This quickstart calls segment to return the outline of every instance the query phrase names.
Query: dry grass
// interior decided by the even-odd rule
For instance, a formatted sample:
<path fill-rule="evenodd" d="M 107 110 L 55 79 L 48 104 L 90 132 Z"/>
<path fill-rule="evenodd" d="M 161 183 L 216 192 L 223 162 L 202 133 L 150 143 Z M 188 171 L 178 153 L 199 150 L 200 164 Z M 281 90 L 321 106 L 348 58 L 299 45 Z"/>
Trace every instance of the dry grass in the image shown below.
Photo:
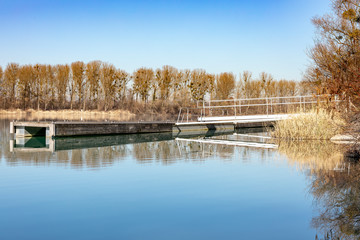
<path fill-rule="evenodd" d="M 316 110 L 314 109 L 306 113 L 301 113 L 288 119 L 277 122 L 271 135 L 276 138 L 296 140 L 325 140 L 329 139 L 335 135 L 341 133 L 345 125 L 345 121 L 336 113 L 327 111 L 324 109 L 320 109 Z"/>
<path fill-rule="evenodd" d="M 125 110 L 103 111 L 93 111 L 66 110 L 48 111 L 39 111 L 31 109 L 27 110 L 22 110 L 18 109 L 16 110 L 0 110 L 0 119 L 23 120 L 33 121 L 50 120 L 57 120 L 80 121 L 100 121 L 104 120 L 115 121 L 128 121 L 134 118 L 136 115 Z"/>

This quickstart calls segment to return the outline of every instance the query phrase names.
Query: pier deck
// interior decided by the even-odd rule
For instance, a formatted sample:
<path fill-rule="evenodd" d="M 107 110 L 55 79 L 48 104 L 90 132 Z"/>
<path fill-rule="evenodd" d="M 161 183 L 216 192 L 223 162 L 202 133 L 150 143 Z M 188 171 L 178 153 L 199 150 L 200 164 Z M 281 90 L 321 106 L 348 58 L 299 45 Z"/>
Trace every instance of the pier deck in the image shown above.
<path fill-rule="evenodd" d="M 16 134 L 16 137 L 40 136 L 55 137 L 81 136 L 92 135 L 132 134 L 141 133 L 155 133 L 172 132 L 174 122 L 10 122 L 10 133 Z"/>
<path fill-rule="evenodd" d="M 61 122 L 27 122 L 18 121 L 10 123 L 10 133 L 14 133 L 16 137 L 28 137 L 35 136 L 58 137 L 84 136 L 105 135 L 128 134 L 153 133 L 178 132 L 193 132 L 222 131 L 234 131 L 235 129 L 261 127 L 265 127 L 272 126 L 276 121 L 290 117 L 287 115 L 270 115 L 266 116 L 248 116 L 241 118 L 238 117 L 232 120 L 227 117 L 222 119 L 218 117 L 215 119 L 210 118 L 206 119 L 202 119 L 202 121 L 177 123 L 173 122 Z"/>

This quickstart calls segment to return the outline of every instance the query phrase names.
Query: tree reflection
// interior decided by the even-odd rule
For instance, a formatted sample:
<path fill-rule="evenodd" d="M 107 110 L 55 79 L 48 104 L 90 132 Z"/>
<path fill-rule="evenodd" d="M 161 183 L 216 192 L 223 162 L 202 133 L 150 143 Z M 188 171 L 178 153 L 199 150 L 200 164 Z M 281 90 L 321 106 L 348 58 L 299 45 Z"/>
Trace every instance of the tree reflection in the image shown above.
<path fill-rule="evenodd" d="M 352 164 L 348 163 L 348 168 L 341 171 L 319 171 L 317 174 L 313 175 L 313 180 L 311 186 L 311 191 L 321 212 L 317 217 L 313 218 L 312 225 L 316 228 L 322 231 L 324 235 L 324 239 L 360 239 L 360 164 Z"/>
<path fill-rule="evenodd" d="M 360 239 L 360 164 L 349 160 L 344 157 L 343 153 L 345 149 L 344 146 L 332 144 L 331 142 L 317 141 L 292 142 L 279 142 L 279 152 L 287 157 L 289 163 L 304 171 L 309 177 L 311 181 L 309 191 L 314 198 L 314 203 L 319 213 L 312 220 L 311 225 L 318 230 L 320 234 L 314 238 L 327 240 L 334 239 Z"/>
<path fill-rule="evenodd" d="M 90 141 L 100 141 L 96 138 L 93 139 L 89 138 L 75 138 L 70 140 L 65 145 L 68 149 L 60 147 L 60 149 L 53 152 L 48 148 L 42 148 L 38 150 L 24 147 L 15 147 L 14 153 L 9 151 L 10 147 L 8 140 L 1 147 L 1 151 L 3 158 L 7 164 L 14 165 L 46 165 L 54 163 L 61 165 L 68 166 L 76 169 L 87 168 L 98 169 L 104 167 L 109 166 L 130 156 L 139 163 L 152 163 L 156 162 L 166 165 L 173 164 L 179 161 L 186 161 L 201 162 L 213 158 L 225 160 L 232 159 L 236 151 L 239 157 L 243 156 L 246 162 L 252 155 L 252 153 L 257 153 L 260 158 L 264 160 L 269 158 L 269 152 L 275 153 L 266 149 L 242 148 L 226 145 L 215 145 L 210 143 L 196 142 L 188 142 L 173 140 L 162 140 L 130 144 L 128 144 L 124 141 L 113 146 L 93 147 L 97 145 L 92 143 L 91 148 L 86 148 L 86 145 L 80 144 L 81 141 L 89 142 Z M 55 144 L 64 144 L 61 138 L 59 142 L 55 142 Z M 103 138 L 108 141 L 112 136 Z M 118 141 L 121 137 L 115 136 Z"/>

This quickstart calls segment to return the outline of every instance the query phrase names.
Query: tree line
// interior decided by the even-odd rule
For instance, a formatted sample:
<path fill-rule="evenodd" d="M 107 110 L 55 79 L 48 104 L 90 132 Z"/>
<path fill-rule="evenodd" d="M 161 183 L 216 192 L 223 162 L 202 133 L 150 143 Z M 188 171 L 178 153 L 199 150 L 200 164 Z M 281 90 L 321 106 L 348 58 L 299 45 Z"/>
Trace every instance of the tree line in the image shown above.
<path fill-rule="evenodd" d="M 88 110 L 93 109 L 103 110 L 120 109 L 126 109 L 131 111 L 134 104 L 148 105 L 157 102 L 163 102 L 179 106 L 189 106 L 198 100 L 202 100 L 207 97 L 214 99 L 245 98 L 250 98 L 280 96 L 291 96 L 310 93 L 311 91 L 304 83 L 288 80 L 275 80 L 270 74 L 263 72 L 258 78 L 254 78 L 251 72 L 245 71 L 237 78 L 234 73 L 228 72 L 217 74 L 211 74 L 201 69 L 187 70 L 189 69 L 180 70 L 174 67 L 166 65 L 155 70 L 150 68 L 142 67 L 130 74 L 123 70 L 117 68 L 112 64 L 99 61 L 92 61 L 87 63 L 77 61 L 70 64 L 56 65 L 41 64 L 29 65 L 20 65 L 16 63 L 9 63 L 4 70 L 0 67 L 0 99 L 2 103 L 0 107 L 4 109 L 18 108 L 25 109 L 31 108 L 39 110 L 70 109 Z"/>

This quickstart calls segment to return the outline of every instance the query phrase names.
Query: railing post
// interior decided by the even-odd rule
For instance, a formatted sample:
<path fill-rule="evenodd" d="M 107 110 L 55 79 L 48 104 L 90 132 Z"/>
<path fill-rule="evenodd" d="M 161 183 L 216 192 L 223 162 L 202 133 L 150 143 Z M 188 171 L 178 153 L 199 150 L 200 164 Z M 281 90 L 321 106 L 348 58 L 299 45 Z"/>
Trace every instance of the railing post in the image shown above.
<path fill-rule="evenodd" d="M 209 115 L 212 116 L 211 105 L 211 99 L 210 97 L 209 104 Z"/>
<path fill-rule="evenodd" d="M 204 118 L 206 116 L 205 107 L 205 100 L 203 98 L 203 106 L 204 114 Z"/>
<path fill-rule="evenodd" d="M 240 116 L 242 114 L 241 111 L 241 100 L 239 100 L 239 104 Z"/>
<path fill-rule="evenodd" d="M 338 95 L 335 95 L 335 106 L 337 110 L 338 108 Z"/>
<path fill-rule="evenodd" d="M 181 114 L 182 109 L 181 107 L 178 115 L 177 123 L 178 122 L 179 122 Z"/>
<path fill-rule="evenodd" d="M 268 98 L 266 96 L 266 111 L 268 117 Z"/>
<path fill-rule="evenodd" d="M 234 108 L 235 118 L 235 120 L 237 115 L 236 110 L 236 101 L 234 97 Z"/>

